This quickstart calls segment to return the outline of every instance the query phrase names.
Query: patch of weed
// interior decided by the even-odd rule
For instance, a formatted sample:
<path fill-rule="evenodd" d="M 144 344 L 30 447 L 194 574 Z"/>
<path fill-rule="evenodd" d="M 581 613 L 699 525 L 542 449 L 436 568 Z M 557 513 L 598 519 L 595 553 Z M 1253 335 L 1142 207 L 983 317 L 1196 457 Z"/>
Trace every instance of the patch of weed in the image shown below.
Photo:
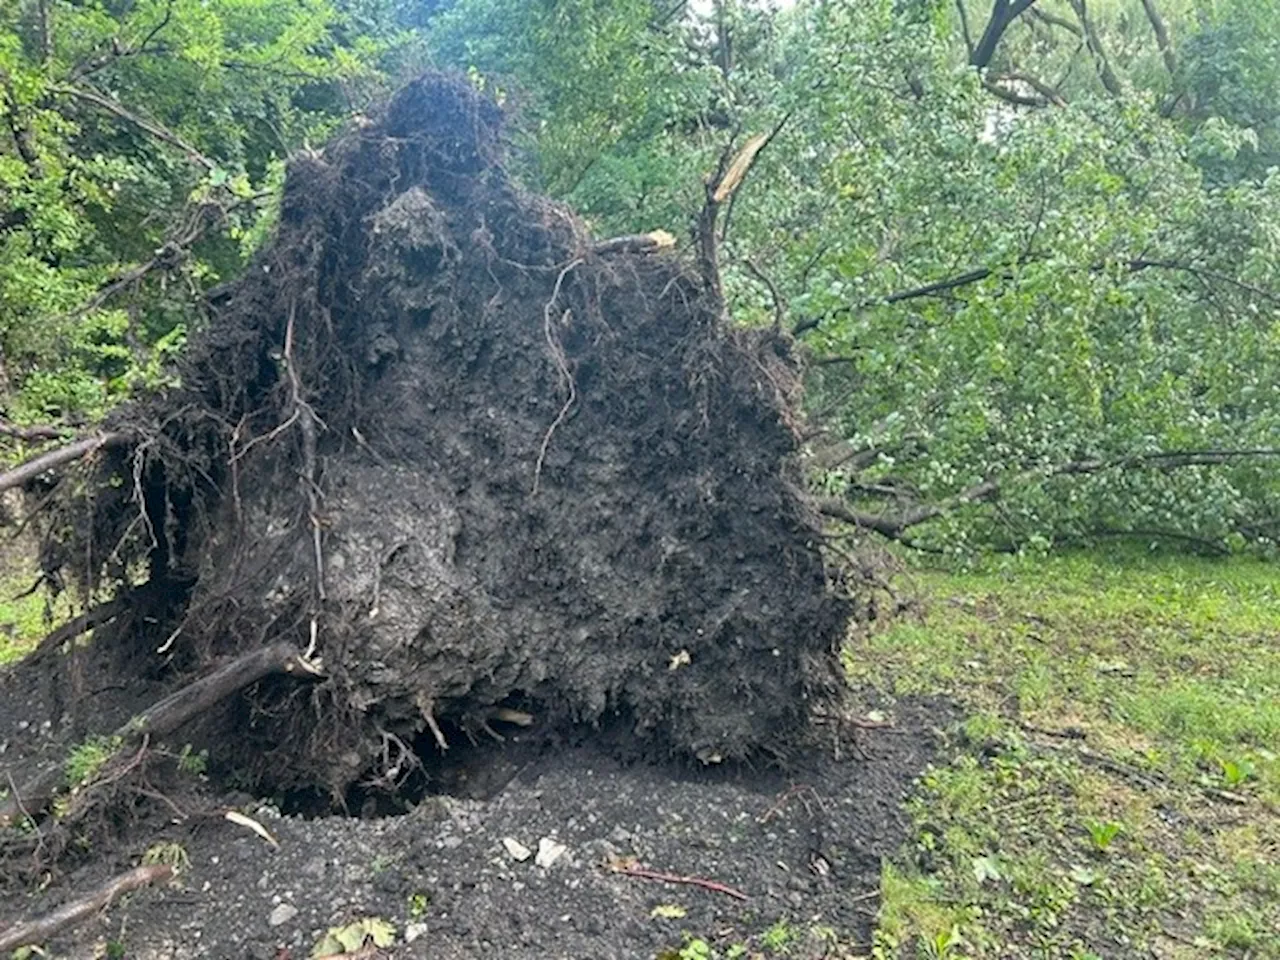
<path fill-rule="evenodd" d="M 966 707 L 967 719 L 954 731 L 948 758 L 923 775 L 909 808 L 914 826 L 912 845 L 884 870 L 875 957 L 914 960 L 919 957 L 1063 958 L 1153 955 L 1186 958 L 1225 955 L 1280 959 L 1280 795 L 1280 576 L 1274 566 L 1258 560 L 1209 561 L 1112 553 L 1002 562 L 967 572 L 921 570 L 912 575 L 921 611 L 849 646 L 850 676 L 889 695 L 942 694 Z"/>

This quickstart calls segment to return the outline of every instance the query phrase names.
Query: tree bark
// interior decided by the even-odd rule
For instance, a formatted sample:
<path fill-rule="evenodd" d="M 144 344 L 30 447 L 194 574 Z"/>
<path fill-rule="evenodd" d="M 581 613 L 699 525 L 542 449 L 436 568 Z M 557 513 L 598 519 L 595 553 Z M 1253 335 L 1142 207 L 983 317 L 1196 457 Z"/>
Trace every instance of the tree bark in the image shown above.
<path fill-rule="evenodd" d="M 969 61 L 972 66 L 982 69 L 989 65 L 1005 32 L 1015 19 L 1034 5 L 1037 0 L 994 0 L 992 11 L 982 36 L 972 50 Z"/>
<path fill-rule="evenodd" d="M 1144 9 L 1154 34 L 1165 65 L 1170 75 L 1176 77 L 1177 73 L 1177 61 L 1168 28 L 1156 5 L 1154 0 L 1142 0 Z"/>
<path fill-rule="evenodd" d="M 1109 62 L 1099 36 L 1088 13 L 1086 0 L 1069 0 L 1077 15 L 1087 46 L 1095 61 L 1098 76 L 1105 89 L 1114 97 L 1119 98 L 1123 97 L 1123 89 Z"/>

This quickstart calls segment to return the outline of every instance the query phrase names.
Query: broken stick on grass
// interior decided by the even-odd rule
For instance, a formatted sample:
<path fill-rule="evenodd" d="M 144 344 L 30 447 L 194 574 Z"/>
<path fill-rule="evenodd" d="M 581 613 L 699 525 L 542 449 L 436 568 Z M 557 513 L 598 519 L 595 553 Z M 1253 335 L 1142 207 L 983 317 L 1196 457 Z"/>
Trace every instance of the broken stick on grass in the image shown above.
<path fill-rule="evenodd" d="M 61 931 L 81 923 L 108 906 L 120 895 L 154 883 L 170 879 L 174 871 L 170 865 L 159 864 L 139 867 L 116 877 L 90 895 L 66 904 L 41 918 L 16 924 L 0 932 L 0 956 L 24 946 L 38 945 Z"/>
<path fill-rule="evenodd" d="M 625 876 L 676 884 L 693 886 L 713 892 L 720 893 L 741 901 L 745 901 L 750 898 L 743 892 L 716 881 L 696 877 L 670 874 L 635 866 L 621 865 L 609 865 L 612 872 Z"/>

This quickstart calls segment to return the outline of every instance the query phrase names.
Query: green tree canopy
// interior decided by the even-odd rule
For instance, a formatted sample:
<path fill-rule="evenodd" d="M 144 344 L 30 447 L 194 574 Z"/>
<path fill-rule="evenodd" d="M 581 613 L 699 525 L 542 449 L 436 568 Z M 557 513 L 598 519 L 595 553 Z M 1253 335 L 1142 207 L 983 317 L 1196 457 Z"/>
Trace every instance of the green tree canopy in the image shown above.
<path fill-rule="evenodd" d="M 114 11 L 44 2 L 13 5 L 6 21 L 4 92 L 11 137 L 0 159 L 6 206 L 0 249 L 0 323 L 10 415 L 29 418 L 98 410 L 137 378 L 157 375 L 156 355 L 193 319 L 198 290 L 235 270 L 266 227 L 279 160 L 363 104 L 384 76 L 427 64 L 464 71 L 511 110 L 519 171 L 530 186 L 568 200 L 605 235 L 665 228 L 692 240 L 708 173 L 751 134 L 772 136 L 721 220 L 717 240 L 727 301 L 737 322 L 777 326 L 796 336 L 807 363 L 815 475 L 833 516 L 933 549 L 1028 546 L 1117 533 L 1212 546 L 1273 545 L 1280 532 L 1276 450 L 1280 427 L 1280 11 L 1278 0 L 802 0 L 786 6 L 748 0 L 462 0 L 429 4 L 145 4 Z"/>

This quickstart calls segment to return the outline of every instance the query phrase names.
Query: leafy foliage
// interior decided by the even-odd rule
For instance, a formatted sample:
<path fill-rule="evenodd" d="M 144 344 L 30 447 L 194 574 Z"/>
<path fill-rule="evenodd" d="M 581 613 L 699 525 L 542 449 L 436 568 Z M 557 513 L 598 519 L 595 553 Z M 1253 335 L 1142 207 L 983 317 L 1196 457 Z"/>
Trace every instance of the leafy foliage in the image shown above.
<path fill-rule="evenodd" d="M 392 38 L 346 35 L 351 17 L 328 0 L 231 2 L 155 0 L 106 7 L 37 0 L 4 7 L 0 22 L 0 97 L 9 139 L 0 157 L 0 351 L 0 401 L 16 421 L 93 417 L 139 382 L 157 382 L 164 356 L 180 344 L 185 326 L 197 317 L 191 306 L 205 287 L 240 268 L 244 252 L 237 240 L 254 236 L 262 202 L 279 184 L 279 161 L 290 151 L 321 136 L 375 89 L 373 61 Z"/>
<path fill-rule="evenodd" d="M 1038 0 L 1035 4 L 804 0 L 784 7 L 746 0 L 690 5 L 649 0 L 461 0 L 409 6 L 392 0 L 145 4 L 117 13 L 47 4 L 12 10 L 0 58 L 13 143 L 0 159 L 0 186 L 12 207 L 0 243 L 0 331 L 12 418 L 93 415 L 136 383 L 162 380 L 164 353 L 179 346 L 199 289 L 234 272 L 269 230 L 283 157 L 379 90 L 379 77 L 427 63 L 464 72 L 511 109 L 524 180 L 573 203 L 605 234 L 690 229 L 704 200 L 703 182 L 727 147 L 754 133 L 775 133 L 724 219 L 720 248 L 728 305 L 741 323 L 788 325 L 806 347 L 818 482 L 849 520 L 930 549 L 1031 548 L 1109 535 L 1223 551 L 1250 544 L 1273 549 L 1280 529 L 1274 450 L 1280 431 L 1280 173 L 1280 4 L 1275 0 Z"/>
<path fill-rule="evenodd" d="M 564 1 L 528 15 L 493 0 L 455 7 L 456 26 L 483 5 L 489 28 L 510 18 L 549 16 L 588 48 L 580 69 L 556 59 L 565 34 L 526 20 L 519 29 L 518 56 L 494 41 L 467 48 L 466 67 L 528 97 L 541 180 L 618 232 L 677 226 L 702 202 L 696 186 L 735 131 L 764 131 L 787 119 L 735 206 L 722 250 L 733 314 L 746 322 L 774 322 L 783 310 L 811 350 L 810 400 L 829 431 L 818 452 L 827 489 L 862 509 L 844 513 L 897 537 L 927 519 L 920 543 L 958 550 L 977 543 L 1022 547 L 1100 535 L 1130 535 L 1158 541 L 1191 537 L 1211 550 L 1275 540 L 1277 491 L 1265 454 L 1280 433 L 1275 335 L 1280 178 L 1260 166 L 1276 45 L 1261 27 L 1231 65 L 1204 52 L 1263 16 L 1226 3 L 1207 12 L 1171 5 L 1168 21 L 1190 32 L 1185 57 L 1169 72 L 1140 3 L 1091 4 L 1087 21 L 1100 53 L 1089 50 L 1072 4 L 1042 4 L 1052 21 L 1019 21 L 985 73 L 967 67 L 963 27 L 947 4 L 800 4 L 784 12 L 732 2 L 715 3 L 709 18 L 659 23 L 658 11 L 629 5 L 610 31 L 575 32 L 573 15 L 590 16 L 590 5 Z M 1012 104 L 993 87 L 1029 102 L 1031 67 L 1057 79 L 1042 107 Z"/>

